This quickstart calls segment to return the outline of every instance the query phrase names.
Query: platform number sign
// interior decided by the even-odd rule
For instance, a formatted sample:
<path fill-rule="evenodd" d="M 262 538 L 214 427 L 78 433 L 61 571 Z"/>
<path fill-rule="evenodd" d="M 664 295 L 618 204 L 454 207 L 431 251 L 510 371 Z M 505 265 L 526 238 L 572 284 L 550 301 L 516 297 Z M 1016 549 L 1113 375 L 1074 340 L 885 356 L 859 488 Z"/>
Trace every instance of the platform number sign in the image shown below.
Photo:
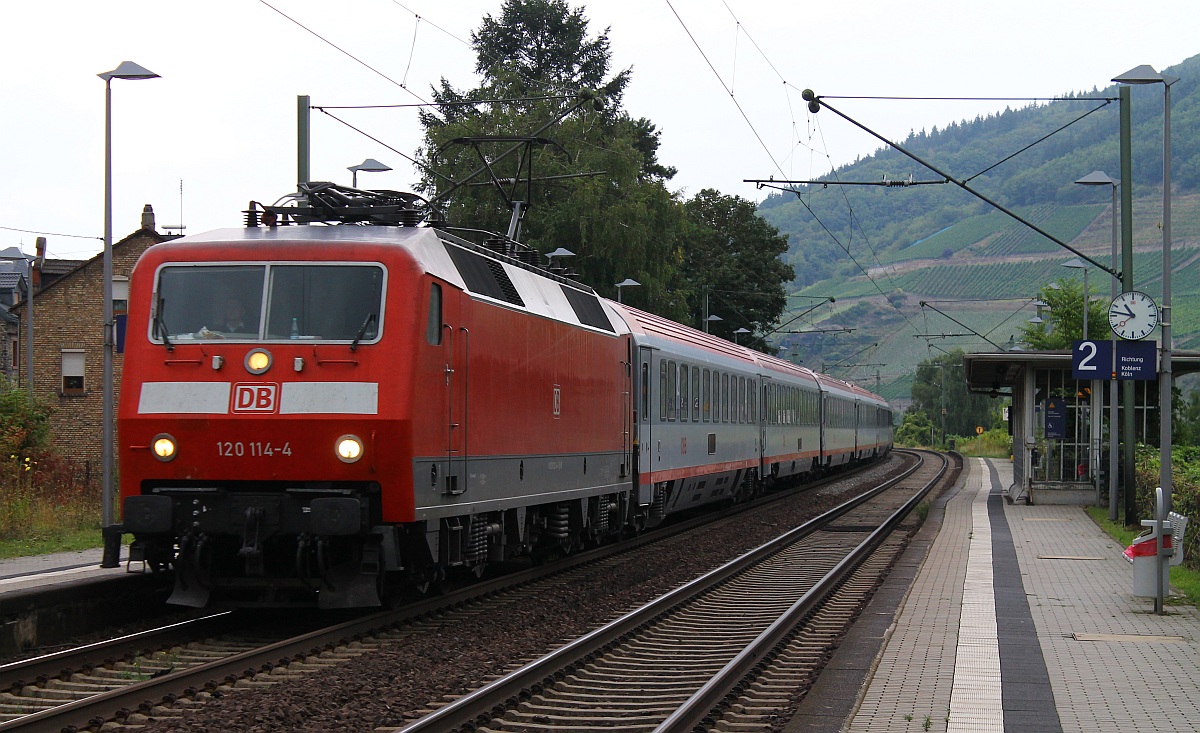
<path fill-rule="evenodd" d="M 1072 375 L 1077 380 L 1108 379 L 1153 381 L 1157 378 L 1157 344 L 1153 341 L 1084 341 L 1073 341 L 1072 358 Z"/>
<path fill-rule="evenodd" d="M 1113 364 L 1113 341 L 1106 341 L 1081 340 L 1073 342 L 1072 369 L 1074 378 L 1078 380 L 1107 379 L 1112 378 Z"/>

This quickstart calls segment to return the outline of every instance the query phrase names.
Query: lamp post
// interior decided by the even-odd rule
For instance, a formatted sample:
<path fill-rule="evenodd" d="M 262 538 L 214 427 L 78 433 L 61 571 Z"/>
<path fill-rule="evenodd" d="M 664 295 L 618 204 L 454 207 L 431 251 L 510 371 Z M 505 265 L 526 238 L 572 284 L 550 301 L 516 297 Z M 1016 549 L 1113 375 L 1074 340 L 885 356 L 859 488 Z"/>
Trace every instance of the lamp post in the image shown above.
<path fill-rule="evenodd" d="M 359 171 L 370 172 L 384 172 L 393 170 L 390 167 L 374 159 L 367 158 L 362 163 L 346 168 L 352 172 L 352 187 L 357 189 L 357 174 Z"/>
<path fill-rule="evenodd" d="M 627 278 L 619 283 L 615 284 L 618 296 L 618 303 L 622 303 L 622 289 L 625 287 L 636 286 L 640 286 L 641 283 L 630 278 Z"/>
<path fill-rule="evenodd" d="M 558 258 L 571 256 L 575 256 L 575 253 L 562 247 L 560 247 L 555 250 L 545 255 L 548 260 L 548 268 L 554 271 L 555 258 Z"/>
<path fill-rule="evenodd" d="M 1109 500 L 1109 518 L 1113 523 L 1117 521 L 1118 483 L 1117 479 L 1118 467 L 1118 394 L 1115 376 L 1109 376 L 1109 449 L 1108 472 Z M 1112 190 L 1112 240 L 1111 265 L 1114 272 L 1118 271 L 1118 239 L 1117 214 L 1118 208 L 1117 197 L 1119 181 L 1100 171 L 1093 172 L 1075 181 L 1076 184 L 1089 186 L 1108 185 Z M 1111 298 L 1115 300 L 1120 290 L 1119 278 L 1114 275 L 1111 278 Z M 1112 371 L 1114 375 L 1116 370 L 1114 347 Z"/>
<path fill-rule="evenodd" d="M 1160 321 L 1162 333 L 1159 379 L 1160 439 L 1160 471 L 1159 482 L 1162 492 L 1162 516 L 1156 519 L 1162 519 L 1172 511 L 1172 385 L 1171 282 L 1171 143 L 1170 117 L 1171 99 L 1170 88 L 1179 78 L 1161 74 L 1148 65 L 1141 65 L 1113 79 L 1120 84 L 1143 84 L 1162 83 L 1164 88 L 1163 172 L 1162 271 L 1163 290 Z M 1163 614 L 1166 581 L 1163 576 L 1167 571 L 1167 559 L 1159 552 L 1163 571 L 1158 573 L 1155 613 Z"/>
<path fill-rule="evenodd" d="M 107 568 L 119 566 L 120 532 L 115 523 L 113 460 L 113 358 L 114 340 L 112 290 L 113 267 L 112 258 L 112 171 L 111 148 L 111 79 L 139 80 L 156 78 L 160 76 L 131 61 L 124 61 L 114 70 L 98 74 L 105 82 L 105 176 L 104 243 L 102 264 L 103 292 L 103 332 L 102 415 L 102 533 L 104 544 L 101 566 Z"/>
<path fill-rule="evenodd" d="M 705 333 L 709 333 L 709 327 L 710 323 L 722 321 L 723 319 L 715 314 L 707 316 L 704 320 L 704 329 Z"/>
<path fill-rule="evenodd" d="M 734 331 L 735 343 L 736 345 L 738 342 L 738 335 L 746 333 L 751 333 L 751 330 L 741 327 Z"/>
<path fill-rule="evenodd" d="M 1074 258 L 1062 264 L 1065 267 L 1075 269 L 1081 269 L 1083 273 L 1083 340 L 1088 340 L 1088 312 L 1089 308 L 1088 285 L 1088 267 L 1078 258 Z"/>
<path fill-rule="evenodd" d="M 1085 423 L 1088 428 L 1088 452 L 1087 459 L 1089 484 L 1098 462 L 1099 454 L 1099 430 L 1100 424 L 1096 417 L 1097 412 L 1095 403 L 1099 392 L 1097 380 L 1090 380 L 1087 419 Z M 1085 263 L 1077 257 L 1063 263 L 1064 268 L 1081 269 L 1083 273 L 1083 296 L 1082 301 L 1083 309 L 1082 332 L 1084 341 L 1089 340 L 1088 327 L 1088 319 L 1090 307 L 1090 293 L 1088 283 L 1088 269 Z M 1100 497 L 1097 495 L 1098 502 Z"/>

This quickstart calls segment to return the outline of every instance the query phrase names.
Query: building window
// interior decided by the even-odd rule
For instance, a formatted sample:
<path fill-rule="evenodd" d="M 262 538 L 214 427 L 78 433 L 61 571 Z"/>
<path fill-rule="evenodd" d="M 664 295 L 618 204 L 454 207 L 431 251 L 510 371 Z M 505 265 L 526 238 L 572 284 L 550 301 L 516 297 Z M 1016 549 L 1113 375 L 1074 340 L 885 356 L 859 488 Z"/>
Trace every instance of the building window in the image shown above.
<path fill-rule="evenodd" d="M 128 310 L 129 284 L 129 278 L 125 276 L 114 275 L 112 282 L 112 290 L 113 312 L 114 316 L 126 315 Z"/>
<path fill-rule="evenodd" d="M 61 353 L 62 385 L 62 393 L 67 394 L 82 394 L 85 388 L 84 375 L 85 355 L 83 349 L 63 349 Z"/>

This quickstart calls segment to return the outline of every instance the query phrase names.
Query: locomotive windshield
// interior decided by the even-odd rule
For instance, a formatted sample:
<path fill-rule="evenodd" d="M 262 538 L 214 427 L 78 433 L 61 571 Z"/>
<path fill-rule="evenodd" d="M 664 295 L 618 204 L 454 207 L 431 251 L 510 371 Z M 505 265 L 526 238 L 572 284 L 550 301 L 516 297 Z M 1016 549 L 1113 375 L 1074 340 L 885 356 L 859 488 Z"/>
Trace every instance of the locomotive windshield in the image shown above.
<path fill-rule="evenodd" d="M 224 340 L 268 341 L 294 339 L 369 343 L 377 340 L 381 327 L 384 268 L 377 264 L 278 264 L 196 265 L 167 265 L 159 270 L 150 336 L 161 343 L 165 334 L 169 342 Z"/>

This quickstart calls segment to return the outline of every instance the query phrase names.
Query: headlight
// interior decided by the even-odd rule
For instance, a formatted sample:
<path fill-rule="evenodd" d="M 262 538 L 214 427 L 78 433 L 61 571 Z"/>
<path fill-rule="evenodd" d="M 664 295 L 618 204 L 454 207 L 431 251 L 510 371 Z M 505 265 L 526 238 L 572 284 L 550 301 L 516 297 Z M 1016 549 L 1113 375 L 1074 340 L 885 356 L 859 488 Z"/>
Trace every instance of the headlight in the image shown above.
<path fill-rule="evenodd" d="M 247 353 L 244 361 L 244 365 L 247 371 L 252 374 L 257 375 L 263 374 L 271 368 L 272 362 L 272 356 L 268 350 L 260 348 L 256 348 Z"/>
<path fill-rule="evenodd" d="M 168 462 L 174 459 L 177 454 L 177 444 L 174 438 L 168 434 L 163 433 L 158 435 L 152 440 L 151 447 L 152 452 L 157 459 L 164 462 Z"/>
<path fill-rule="evenodd" d="M 363 443 L 359 437 L 352 435 L 345 435 L 338 438 L 335 444 L 335 452 L 339 459 L 346 463 L 353 463 L 359 460 L 363 454 Z"/>

